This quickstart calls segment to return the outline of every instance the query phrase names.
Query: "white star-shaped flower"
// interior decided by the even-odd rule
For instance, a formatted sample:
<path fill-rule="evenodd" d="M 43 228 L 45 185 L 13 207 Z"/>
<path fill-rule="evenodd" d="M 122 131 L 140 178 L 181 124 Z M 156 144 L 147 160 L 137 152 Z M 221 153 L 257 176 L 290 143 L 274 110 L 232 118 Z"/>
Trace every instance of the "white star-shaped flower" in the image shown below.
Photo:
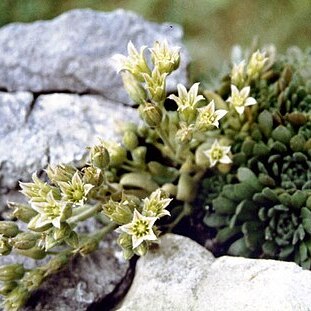
<path fill-rule="evenodd" d="M 254 97 L 249 97 L 250 90 L 250 86 L 244 87 L 240 92 L 238 89 L 235 85 L 231 85 L 231 95 L 227 100 L 236 110 L 240 115 L 244 112 L 246 106 L 248 106 L 256 104 L 257 102 Z"/>
<path fill-rule="evenodd" d="M 207 106 L 200 108 L 197 109 L 199 113 L 196 121 L 196 125 L 198 129 L 202 130 L 206 130 L 211 126 L 219 127 L 219 120 L 225 116 L 227 112 L 226 110 L 220 109 L 215 111 L 215 103 L 213 99 Z"/>
<path fill-rule="evenodd" d="M 128 55 L 129 56 L 127 56 L 120 54 L 116 54 L 112 57 L 112 61 L 115 68 L 118 73 L 121 71 L 126 70 L 132 73 L 136 78 L 142 82 L 144 81 L 144 80 L 141 74 L 146 73 L 146 74 L 150 74 L 151 72 L 147 64 L 144 54 L 144 52 L 147 47 L 148 46 L 143 46 L 141 47 L 139 53 L 131 41 L 130 40 L 127 47 Z"/>
<path fill-rule="evenodd" d="M 199 83 L 195 83 L 190 89 L 188 93 L 187 90 L 182 84 L 178 84 L 177 87 L 178 92 L 178 96 L 172 95 L 171 94 L 168 98 L 173 100 L 177 103 L 178 107 L 178 110 L 183 110 L 189 108 L 195 108 L 196 104 L 200 101 L 205 99 L 202 95 L 198 95 L 198 93 Z"/>
<path fill-rule="evenodd" d="M 229 151 L 230 153 L 230 146 L 221 146 L 218 141 L 219 140 L 215 140 L 213 144 L 210 149 L 209 149 L 203 152 L 209 159 L 210 163 L 210 167 L 211 167 L 215 166 L 217 162 L 221 163 L 226 164 L 232 163 L 232 161 L 228 155 Z"/>
<path fill-rule="evenodd" d="M 250 59 L 249 63 L 247 67 L 247 74 L 252 78 L 256 78 L 262 71 L 264 67 L 264 66 L 268 60 L 267 56 L 266 58 L 265 56 L 265 52 L 261 53 L 258 49 L 257 51 L 253 53 Z"/>
<path fill-rule="evenodd" d="M 157 190 L 151 193 L 151 195 L 143 200 L 143 212 L 147 215 L 155 217 L 160 218 L 167 215 L 170 216 L 170 212 L 165 208 L 171 203 L 172 199 L 164 197 L 163 198 L 163 194 L 160 189 L 157 189 Z"/>
<path fill-rule="evenodd" d="M 170 73 L 174 70 L 178 68 L 180 60 L 180 47 L 169 47 L 168 43 L 166 39 L 165 39 L 161 42 L 156 41 L 153 47 L 154 48 L 149 49 L 151 53 L 152 60 L 154 64 L 158 69 L 161 73 Z"/>
<path fill-rule="evenodd" d="M 153 241 L 157 240 L 157 237 L 151 228 L 155 225 L 154 224 L 158 218 L 156 217 L 147 217 L 140 214 L 135 208 L 133 218 L 131 223 L 118 227 L 118 231 L 124 232 L 128 234 L 132 237 L 132 241 L 133 249 L 137 247 L 144 241 Z"/>

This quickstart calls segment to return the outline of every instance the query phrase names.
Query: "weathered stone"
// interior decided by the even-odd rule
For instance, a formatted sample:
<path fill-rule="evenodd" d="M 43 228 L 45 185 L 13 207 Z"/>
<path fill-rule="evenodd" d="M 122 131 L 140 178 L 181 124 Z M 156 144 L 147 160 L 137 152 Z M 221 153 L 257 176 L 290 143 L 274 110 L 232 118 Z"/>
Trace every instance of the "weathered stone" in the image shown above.
<path fill-rule="evenodd" d="M 168 89 L 176 89 L 176 83 L 187 83 L 186 69 L 189 59 L 188 55 L 181 41 L 183 33 L 180 26 L 171 24 L 158 24 L 146 21 L 134 13 L 122 10 L 106 13 L 80 9 L 67 12 L 50 21 L 40 21 L 30 24 L 15 23 L 4 27 L 0 30 L 0 87 L 9 91 L 18 91 L 25 90 L 37 93 L 47 92 L 68 91 L 72 93 L 91 93 L 100 94 L 115 101 L 129 103 L 129 99 L 123 88 L 121 79 L 112 66 L 111 57 L 117 53 L 126 54 L 127 43 L 131 40 L 138 47 L 145 45 L 151 46 L 154 41 L 166 39 L 172 44 L 183 47 L 182 52 L 182 61 L 180 69 L 168 79 Z"/>
<path fill-rule="evenodd" d="M 311 272 L 304 270 L 294 263 L 283 262 L 271 260 L 259 260 L 225 256 L 214 260 L 211 253 L 188 238 L 170 234 L 166 234 L 161 240 L 160 247 L 138 260 L 135 277 L 132 285 L 122 304 L 120 311 L 160 310 L 215 310 L 219 311 L 242 310 L 256 310 L 260 311 L 269 310 L 279 311 L 284 310 L 297 310 L 306 311 L 311 309 Z"/>
<path fill-rule="evenodd" d="M 2 177 L 0 184 L 1 188 L 13 189 L 16 185 L 18 180 L 29 180 L 32 173 L 46 167 L 48 163 L 72 163 L 79 164 L 87 152 L 86 147 L 97 143 L 99 137 L 105 139 L 116 139 L 114 130 L 118 121 L 130 121 L 137 122 L 138 115 L 135 109 L 115 103 L 97 95 L 87 95 L 55 94 L 38 96 L 32 107 L 31 103 L 32 97 L 29 93 L 18 93 L 14 94 L 0 93 L 0 117 L 3 113 L 9 117 L 2 118 L 6 133 L 0 135 L 0 173 Z M 18 121 L 14 121 L 14 115 Z"/>

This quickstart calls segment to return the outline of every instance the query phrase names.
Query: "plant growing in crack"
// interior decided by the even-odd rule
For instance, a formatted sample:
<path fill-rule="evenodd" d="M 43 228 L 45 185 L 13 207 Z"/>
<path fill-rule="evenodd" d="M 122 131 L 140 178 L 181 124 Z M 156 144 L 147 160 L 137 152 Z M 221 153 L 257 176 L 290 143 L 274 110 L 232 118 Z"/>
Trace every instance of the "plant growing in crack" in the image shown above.
<path fill-rule="evenodd" d="M 73 256 L 86 255 L 97 249 L 99 243 L 106 235 L 114 230 L 119 233 L 118 242 L 126 259 L 130 259 L 134 255 L 145 255 L 151 244 L 156 243 L 161 232 L 171 231 L 185 216 L 190 214 L 198 185 L 206 169 L 211 166 L 229 166 L 230 158 L 228 140 L 219 136 L 219 124 L 227 111 L 218 108 L 214 101 L 208 101 L 199 91 L 199 83 L 195 83 L 188 91 L 184 85 L 178 85 L 178 95 L 171 94 L 167 99 L 166 78 L 179 67 L 180 59 L 179 47 L 170 47 L 165 41 L 156 43 L 149 51 L 150 59 L 146 57 L 147 47 L 142 47 L 139 52 L 130 41 L 128 45 L 128 56 L 116 55 L 114 59 L 116 66 L 122 77 L 125 88 L 134 102 L 138 105 L 138 110 L 143 121 L 142 124 L 126 124 L 122 126 L 123 136 L 122 145 L 112 141 L 101 141 L 96 145 L 89 148 L 89 162 L 81 169 L 64 164 L 49 167 L 45 170 L 47 178 L 45 182 L 34 174 L 31 183 L 21 183 L 21 191 L 29 200 L 29 204 L 10 203 L 14 216 L 18 221 L 5 221 L 0 223 L 0 253 L 4 256 L 13 252 L 39 260 L 49 255 L 51 259 L 47 263 L 30 270 L 25 269 L 21 264 L 0 267 L 0 279 L 3 283 L 0 292 L 4 297 L 3 305 L 6 310 L 18 310 L 25 302 L 32 292 L 50 275 L 60 270 Z M 78 224 L 94 216 L 104 224 L 101 230 L 88 234 L 82 234 L 77 231 Z M 224 155 L 215 159 L 207 155 L 216 138 L 219 152 L 223 150 Z M 176 109 L 166 109 L 166 100 L 177 103 Z M 20 230 L 18 220 L 27 224 L 27 230 Z"/>
<path fill-rule="evenodd" d="M 180 65 L 179 47 L 170 47 L 166 41 L 155 43 L 152 48 L 143 47 L 138 51 L 132 43 L 128 43 L 128 56 L 116 55 L 114 60 L 129 95 L 136 104 L 142 120 L 141 124 L 122 124 L 122 145 L 112 141 L 101 141 L 96 145 L 89 148 L 89 160 L 82 169 L 64 164 L 47 167 L 45 182 L 33 174 L 33 182 L 21 184 L 22 193 L 30 200 L 28 205 L 9 203 L 16 221 L 0 221 L 0 253 L 4 256 L 14 252 L 36 259 L 52 258 L 46 263 L 29 271 L 19 264 L 0 267 L 0 279 L 3 283 L 0 293 L 4 296 L 3 305 L 6 310 L 18 310 L 34 290 L 50 275 L 58 271 L 75 256 L 84 256 L 97 249 L 100 242 L 109 233 L 115 230 L 119 235 L 117 240 L 126 259 L 146 254 L 151 245 L 157 242 L 161 232 L 170 232 L 186 217 L 195 217 L 197 198 L 209 206 L 205 219 L 206 226 L 217 231 L 216 241 L 223 242 L 231 253 L 252 256 L 267 256 L 284 259 L 294 259 L 303 266 L 310 267 L 310 174 L 310 84 L 300 84 L 302 78 L 286 64 L 287 60 L 273 61 L 273 54 L 256 51 L 249 56 L 248 60 L 233 66 L 231 73 L 224 80 L 218 91 L 199 90 L 199 83 L 195 83 L 189 88 L 181 84 L 177 85 L 177 94 L 167 94 L 166 79 Z M 89 234 L 82 234 L 77 230 L 78 224 L 92 217 L 101 221 L 103 228 Z M 20 230 L 18 220 L 27 224 L 27 230 Z"/>

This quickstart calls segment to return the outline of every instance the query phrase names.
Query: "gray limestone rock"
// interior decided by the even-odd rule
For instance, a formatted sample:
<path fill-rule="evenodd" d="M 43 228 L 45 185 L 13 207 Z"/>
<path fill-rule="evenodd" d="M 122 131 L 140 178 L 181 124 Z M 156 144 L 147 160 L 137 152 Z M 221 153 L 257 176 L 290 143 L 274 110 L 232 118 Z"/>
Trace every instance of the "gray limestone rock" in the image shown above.
<path fill-rule="evenodd" d="M 145 45 L 151 46 L 155 40 L 167 39 L 169 43 L 182 47 L 182 61 L 180 69 L 168 79 L 168 86 L 169 90 L 175 90 L 177 83 L 187 84 L 186 69 L 189 61 L 189 57 L 181 41 L 183 33 L 180 26 L 166 23 L 158 24 L 146 21 L 134 13 L 122 10 L 106 13 L 80 9 L 67 12 L 50 21 L 40 21 L 29 24 L 14 23 L 4 27 L 0 30 L 0 87 L 9 91 L 31 91 L 36 93 L 68 91 L 72 93 L 90 93 L 101 94 L 110 99 L 124 103 L 129 103 L 129 99 L 123 88 L 121 79 L 112 66 L 111 57 L 117 53 L 126 54 L 127 43 L 131 40 L 138 47 Z"/>
<path fill-rule="evenodd" d="M 148 254 L 137 262 L 135 277 L 132 285 L 119 310 L 124 311 L 135 311 L 152 310 L 163 311 L 176 310 L 180 311 L 197 310 L 234 311 L 238 310 L 251 311 L 282 311 L 287 310 L 304 311 L 311 310 L 311 272 L 304 270 L 294 263 L 269 260 L 250 259 L 226 256 L 215 259 L 209 251 L 187 238 L 167 233 L 161 240 L 160 247 Z"/>
<path fill-rule="evenodd" d="M 6 133 L 0 134 L 0 172 L 1 176 L 0 185 L 2 189 L 13 189 L 16 185 L 18 180 L 29 180 L 32 173 L 46 167 L 48 163 L 72 163 L 79 164 L 87 152 L 86 147 L 97 143 L 99 138 L 115 140 L 115 134 L 116 122 L 129 121 L 137 122 L 138 115 L 136 110 L 108 100 L 98 95 L 82 95 L 60 94 L 40 95 L 32 105 L 32 95 L 28 93 L 19 93 L 11 94 L 0 92 L 0 116 L 3 125 L 2 131 Z"/>

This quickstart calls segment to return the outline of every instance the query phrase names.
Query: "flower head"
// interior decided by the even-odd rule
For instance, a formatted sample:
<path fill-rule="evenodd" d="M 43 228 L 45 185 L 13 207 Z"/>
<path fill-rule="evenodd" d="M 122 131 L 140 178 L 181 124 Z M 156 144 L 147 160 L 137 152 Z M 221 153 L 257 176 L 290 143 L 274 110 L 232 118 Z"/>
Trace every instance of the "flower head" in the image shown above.
<path fill-rule="evenodd" d="M 166 198 L 162 191 L 159 189 L 151 193 L 151 195 L 143 200 L 143 213 L 149 216 L 160 218 L 166 215 L 170 216 L 170 212 L 165 208 L 171 203 L 172 199 Z"/>
<path fill-rule="evenodd" d="M 244 87 L 240 92 L 238 89 L 235 85 L 231 85 L 231 95 L 227 100 L 235 109 L 240 115 L 244 112 L 246 106 L 248 106 L 256 104 L 257 102 L 253 97 L 249 97 L 250 90 L 250 86 Z"/>
<path fill-rule="evenodd" d="M 72 210 L 71 205 L 66 202 L 57 200 L 55 198 L 51 190 L 47 195 L 44 202 L 31 202 L 31 207 L 39 213 L 36 216 L 32 218 L 28 225 L 29 228 L 35 230 L 40 230 L 40 228 L 43 228 L 52 224 L 55 228 L 60 228 L 62 222 L 66 221 L 72 214 Z"/>
<path fill-rule="evenodd" d="M 156 67 L 161 73 L 165 73 L 170 74 L 170 73 L 178 68 L 180 60 L 180 49 L 179 47 L 175 47 L 169 48 L 168 45 L 167 40 L 163 40 L 161 43 L 157 41 L 154 45 L 153 48 L 150 49 L 152 61 Z"/>
<path fill-rule="evenodd" d="M 233 161 L 229 158 L 228 154 L 230 151 L 230 146 L 221 146 L 218 141 L 219 140 L 215 140 L 213 144 L 210 149 L 205 151 L 204 153 L 209 159 L 210 163 L 210 167 L 215 166 L 215 165 L 217 162 L 225 164 L 228 164 L 232 162 Z"/>
<path fill-rule="evenodd" d="M 140 214 L 135 208 L 134 212 L 132 222 L 128 224 L 118 227 L 118 231 L 126 233 L 132 237 L 132 241 L 133 249 L 139 246 L 142 242 L 147 241 L 153 241 L 157 240 L 157 237 L 153 231 L 152 228 L 155 222 L 158 218 L 156 217 L 147 217 Z"/>
<path fill-rule="evenodd" d="M 252 78 L 256 78 L 262 71 L 266 62 L 269 60 L 267 59 L 269 58 L 265 57 L 265 52 L 261 53 L 258 49 L 255 53 L 253 53 L 247 66 L 247 72 L 248 76 Z"/>
<path fill-rule="evenodd" d="M 87 196 L 89 192 L 94 186 L 90 184 L 85 184 L 82 180 L 80 176 L 78 171 L 76 171 L 76 172 L 73 176 L 71 181 L 67 182 L 59 182 L 58 184 L 61 190 L 64 201 L 70 202 L 77 205 L 81 205 L 87 200 Z"/>
<path fill-rule="evenodd" d="M 117 72 L 121 71 L 126 70 L 132 73 L 135 78 L 142 82 L 144 81 L 142 74 L 145 73 L 150 74 L 150 70 L 147 64 L 144 54 L 144 50 L 148 47 L 144 46 L 141 47 L 139 52 L 137 51 L 135 47 L 131 41 L 130 40 L 127 47 L 128 53 L 128 57 L 125 56 L 120 54 L 117 54 L 113 56 L 114 65 L 115 65 Z"/>
<path fill-rule="evenodd" d="M 219 126 L 219 120 L 226 115 L 227 111 L 222 109 L 216 110 L 215 112 L 215 103 L 213 99 L 207 106 L 200 108 L 197 109 L 199 113 L 199 114 L 196 121 L 196 125 L 198 129 L 203 130 L 207 130 L 209 127 L 214 126 L 218 128 Z"/>
<path fill-rule="evenodd" d="M 189 108 L 195 108 L 195 107 L 199 101 L 204 100 L 204 98 L 202 95 L 198 95 L 198 91 L 199 83 L 195 83 L 190 89 L 188 93 L 186 89 L 182 84 L 178 84 L 177 86 L 178 92 L 178 96 L 172 95 L 168 97 L 176 102 L 178 106 L 178 110 L 183 110 Z"/>

